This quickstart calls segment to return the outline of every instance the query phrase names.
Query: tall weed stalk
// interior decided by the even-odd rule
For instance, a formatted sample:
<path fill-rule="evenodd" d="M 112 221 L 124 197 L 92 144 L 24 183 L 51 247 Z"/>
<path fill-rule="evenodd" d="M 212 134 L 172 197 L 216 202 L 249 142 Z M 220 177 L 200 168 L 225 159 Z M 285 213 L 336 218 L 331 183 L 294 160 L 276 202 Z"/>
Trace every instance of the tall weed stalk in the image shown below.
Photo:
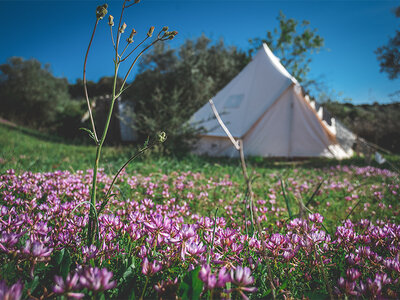
<path fill-rule="evenodd" d="M 131 1 L 125 0 L 123 3 L 115 39 L 113 34 L 114 21 L 114 17 L 109 14 L 108 24 L 115 53 L 114 60 L 114 68 L 113 83 L 111 101 L 107 115 L 105 125 L 102 133 L 100 139 L 97 133 L 92 111 L 93 106 L 89 98 L 87 87 L 86 70 L 87 60 L 97 27 L 99 23 L 107 14 L 108 5 L 104 4 L 97 7 L 95 24 L 85 56 L 83 71 L 83 80 L 85 96 L 88 108 L 92 129 L 84 129 L 94 141 L 96 145 L 96 155 L 93 168 L 93 174 L 91 191 L 90 196 L 90 207 L 87 237 L 87 245 L 93 244 L 94 240 L 94 232 L 98 230 L 97 223 L 97 218 L 104 208 L 112 194 L 111 195 L 112 188 L 118 176 L 128 163 L 129 163 L 139 155 L 156 144 L 164 142 L 166 138 L 165 132 L 160 133 L 155 141 L 150 144 L 146 144 L 141 150 L 130 158 L 119 170 L 115 176 L 110 187 L 98 210 L 96 205 L 97 199 L 97 175 L 103 146 L 107 136 L 115 104 L 118 99 L 129 86 L 127 83 L 127 79 L 136 63 L 142 54 L 158 42 L 169 40 L 175 38 L 177 31 L 168 31 L 168 27 L 163 27 L 156 37 L 152 39 L 154 32 L 154 26 L 150 27 L 144 39 L 139 43 L 127 54 L 124 53 L 135 43 L 133 39 L 137 32 L 133 28 L 128 38 L 122 51 L 121 52 L 122 37 L 127 27 L 126 23 L 122 23 L 123 16 L 126 9 L 140 2 L 140 0 Z M 133 58 L 136 55 L 124 77 L 121 85 L 117 86 L 118 71 L 121 64 L 129 58 Z M 143 49 L 139 49 L 143 44 Z"/>

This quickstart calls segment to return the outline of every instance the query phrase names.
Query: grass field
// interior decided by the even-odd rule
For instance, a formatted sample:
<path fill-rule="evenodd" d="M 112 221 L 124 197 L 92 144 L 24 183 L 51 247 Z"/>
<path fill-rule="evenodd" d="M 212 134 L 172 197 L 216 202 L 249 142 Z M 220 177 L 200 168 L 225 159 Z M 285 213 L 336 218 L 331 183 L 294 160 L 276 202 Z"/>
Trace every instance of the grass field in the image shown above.
<path fill-rule="evenodd" d="M 182 299 L 259 298 L 307 297 L 317 299 L 334 297 L 395 298 L 400 297 L 400 232 L 399 179 L 395 169 L 399 162 L 398 156 L 387 157 L 391 163 L 379 166 L 372 162 L 369 166 L 361 157 L 343 161 L 320 159 L 294 161 L 280 161 L 258 158 L 248 159 L 258 219 L 263 231 L 260 236 L 250 209 L 240 163 L 237 159 L 220 159 L 189 156 L 181 158 L 162 157 L 150 152 L 130 165 L 118 180 L 112 199 L 99 219 L 98 243 L 88 248 L 85 242 L 91 169 L 96 147 L 69 145 L 57 139 L 24 129 L 2 126 L 0 130 L 0 204 L 1 208 L 0 243 L 0 291 L 19 291 L 23 297 L 31 296 L 135 299 L 159 297 L 167 300 L 179 295 Z M 136 151 L 134 147 L 106 147 L 103 157 L 103 169 L 99 177 L 100 203 L 110 183 L 112 174 Z"/>

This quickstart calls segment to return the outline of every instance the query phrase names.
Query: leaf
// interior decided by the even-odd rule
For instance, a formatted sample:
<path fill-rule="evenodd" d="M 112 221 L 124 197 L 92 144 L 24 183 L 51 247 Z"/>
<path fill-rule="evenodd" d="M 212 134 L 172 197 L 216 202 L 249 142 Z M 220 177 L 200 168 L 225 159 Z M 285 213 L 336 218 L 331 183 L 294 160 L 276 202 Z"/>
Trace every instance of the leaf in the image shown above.
<path fill-rule="evenodd" d="M 182 300 L 188 300 L 190 299 L 195 300 L 200 299 L 200 296 L 203 289 L 203 283 L 199 277 L 199 274 L 201 267 L 197 267 L 197 268 L 193 270 L 186 274 L 181 283 L 179 287 L 179 291 L 181 294 Z"/>
<path fill-rule="evenodd" d="M 308 207 L 308 206 L 316 195 L 320 189 L 324 181 L 324 179 L 322 180 L 321 181 L 317 187 L 314 191 L 312 195 L 308 201 L 305 206 Z"/>
<path fill-rule="evenodd" d="M 288 284 L 288 281 L 290 280 L 287 279 L 278 287 L 278 291 L 281 290 L 285 289 Z"/>
<path fill-rule="evenodd" d="M 185 283 L 187 282 L 182 281 L 179 287 L 179 291 L 182 291 L 181 299 L 184 300 L 190 300 L 190 288 L 189 284 Z"/>
<path fill-rule="evenodd" d="M 200 299 L 200 296 L 203 289 L 203 282 L 199 277 L 200 267 L 197 267 L 196 269 L 192 271 L 192 287 L 193 291 L 192 295 L 192 299 Z"/>
<path fill-rule="evenodd" d="M 285 183 L 283 179 L 279 180 L 281 181 L 281 186 L 282 190 L 286 205 L 288 210 L 289 218 L 292 219 L 293 217 L 289 201 L 288 195 L 286 194 L 286 190 Z"/>
<path fill-rule="evenodd" d="M 135 263 L 134 263 L 130 265 L 126 270 L 123 275 L 121 279 L 123 281 L 127 281 L 131 275 L 132 275 L 135 268 Z"/>
<path fill-rule="evenodd" d="M 82 127 L 80 128 L 79 129 L 84 131 L 88 133 L 90 138 L 92 139 L 97 143 L 96 139 L 93 132 L 89 129 L 87 128 Z"/>
<path fill-rule="evenodd" d="M 72 263 L 72 261 L 68 250 L 65 249 L 65 252 L 62 259 L 60 266 L 60 271 L 61 275 L 65 280 L 70 270 L 70 267 Z"/>
<path fill-rule="evenodd" d="M 133 289 L 132 289 L 131 293 L 128 298 L 128 300 L 135 300 L 135 293 Z"/>
<path fill-rule="evenodd" d="M 54 255 L 53 256 L 54 260 L 58 266 L 61 264 L 63 257 L 65 253 L 65 249 L 64 248 L 60 251 L 56 251 Z"/>
<path fill-rule="evenodd" d="M 35 276 L 33 280 L 26 284 L 26 288 L 31 291 L 29 292 L 32 293 L 33 293 L 37 287 L 39 283 L 39 277 L 37 276 Z"/>
<path fill-rule="evenodd" d="M 313 300 L 323 299 L 327 299 L 329 298 L 329 294 L 322 293 L 321 291 L 313 291 L 311 292 L 306 292 L 305 291 L 304 296 L 308 297 L 308 299 Z"/>
<path fill-rule="evenodd" d="M 111 198 L 119 195 L 115 193 L 114 194 L 110 194 L 107 198 L 107 199 L 111 199 Z"/>

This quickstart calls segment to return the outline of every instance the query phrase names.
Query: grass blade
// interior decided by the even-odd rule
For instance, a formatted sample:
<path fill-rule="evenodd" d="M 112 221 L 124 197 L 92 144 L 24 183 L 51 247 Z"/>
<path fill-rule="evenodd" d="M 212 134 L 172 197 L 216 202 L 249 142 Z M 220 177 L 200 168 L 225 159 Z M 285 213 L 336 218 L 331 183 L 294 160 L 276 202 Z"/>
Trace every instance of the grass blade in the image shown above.
<path fill-rule="evenodd" d="M 286 192 L 286 189 L 285 184 L 283 179 L 280 179 L 281 185 L 282 190 L 286 205 L 288 212 L 290 220 L 291 218 L 292 220 L 293 216 L 290 205 L 288 196 Z"/>

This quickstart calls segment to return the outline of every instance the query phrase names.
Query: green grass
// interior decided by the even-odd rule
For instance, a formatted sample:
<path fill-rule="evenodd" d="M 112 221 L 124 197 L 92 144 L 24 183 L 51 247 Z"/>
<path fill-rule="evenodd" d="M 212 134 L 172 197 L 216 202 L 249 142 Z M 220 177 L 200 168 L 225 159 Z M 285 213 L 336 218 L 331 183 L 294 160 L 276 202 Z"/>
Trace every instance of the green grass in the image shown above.
<path fill-rule="evenodd" d="M 18 171 L 47 172 L 58 170 L 67 170 L 74 171 L 92 168 L 95 152 L 95 146 L 71 145 L 56 137 L 46 135 L 19 127 L 15 128 L 0 124 L 0 173 L 8 169 L 14 169 Z M 207 175 L 214 176 L 221 176 L 228 174 L 241 177 L 240 163 L 238 159 L 200 157 L 192 155 L 181 157 L 161 157 L 154 151 L 145 154 L 128 166 L 127 171 L 147 174 L 156 172 L 169 173 L 173 171 L 200 171 Z M 340 161 L 321 158 L 291 161 L 285 160 L 276 160 L 257 157 L 248 159 L 248 170 L 263 174 L 267 170 L 279 170 L 282 176 L 296 168 L 309 169 L 337 165 L 354 165 L 361 166 L 369 164 L 361 157 Z M 137 146 L 121 146 L 119 147 L 105 147 L 101 159 L 101 166 L 109 174 L 114 172 L 133 154 L 138 150 Z M 400 164 L 400 156 L 385 156 L 396 169 Z M 392 166 L 387 163 L 380 166 L 373 161 L 371 165 L 393 170 Z"/>

